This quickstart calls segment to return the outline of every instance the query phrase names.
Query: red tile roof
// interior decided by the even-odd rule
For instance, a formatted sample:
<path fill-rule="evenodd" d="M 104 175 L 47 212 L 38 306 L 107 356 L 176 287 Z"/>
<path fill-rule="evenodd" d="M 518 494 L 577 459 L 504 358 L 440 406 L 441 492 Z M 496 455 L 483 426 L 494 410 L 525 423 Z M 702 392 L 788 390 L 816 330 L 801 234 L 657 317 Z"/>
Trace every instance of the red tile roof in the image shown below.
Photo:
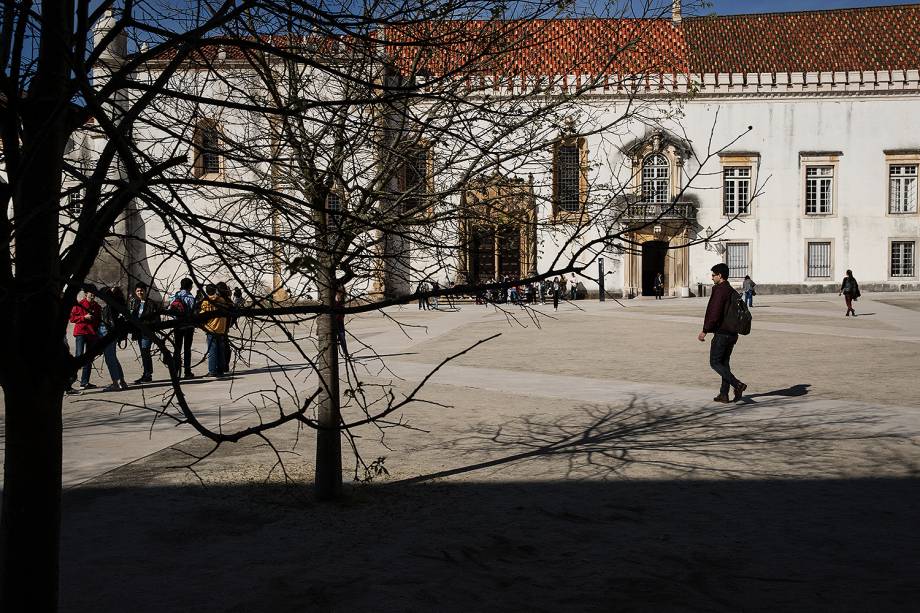
<path fill-rule="evenodd" d="M 793 13 L 779 13 L 693 18 L 683 20 L 690 51 L 690 64 L 693 73 L 790 72 L 816 72 L 920 69 L 920 4 L 909 5 Z"/>
<path fill-rule="evenodd" d="M 401 70 L 423 70 L 439 76 L 466 66 L 462 71 L 515 76 L 540 75 L 596 75 L 646 72 L 665 73 L 685 73 L 689 69 L 687 46 L 682 29 L 669 20 L 609 19 L 556 19 L 558 20 L 441 22 L 389 27 L 383 31 L 380 39 Z M 436 37 L 438 42 L 432 50 L 432 37 Z"/>

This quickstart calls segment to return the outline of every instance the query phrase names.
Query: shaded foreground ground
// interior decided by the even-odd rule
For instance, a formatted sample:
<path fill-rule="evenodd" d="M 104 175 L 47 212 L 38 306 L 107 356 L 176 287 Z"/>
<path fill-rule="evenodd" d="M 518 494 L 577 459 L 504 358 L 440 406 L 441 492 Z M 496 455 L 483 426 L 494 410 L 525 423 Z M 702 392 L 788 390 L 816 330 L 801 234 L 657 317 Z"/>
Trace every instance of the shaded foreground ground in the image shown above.
<path fill-rule="evenodd" d="M 569 307 L 539 327 L 511 328 L 503 315 L 466 309 L 461 313 L 398 312 L 403 319 L 430 322 L 432 332 L 411 342 L 411 353 L 390 361 L 391 370 L 363 373 L 369 383 L 393 381 L 398 394 L 461 344 L 501 330 L 503 336 L 444 369 L 422 395 L 436 404 L 413 404 L 401 417 L 415 429 L 362 430 L 361 449 L 367 461 L 384 456 L 388 472 L 368 484 L 352 485 L 344 503 L 316 505 L 307 486 L 313 467 L 312 433 L 285 429 L 272 435 L 295 486 L 283 484 L 274 453 L 256 441 L 222 447 L 193 473 L 181 466 L 211 448 L 192 437 L 66 491 L 62 561 L 62 609 L 68 611 L 907 611 L 920 609 L 920 541 L 915 526 L 920 513 L 920 451 L 918 447 L 920 383 L 913 374 L 920 351 L 920 312 L 894 305 L 860 300 L 864 318 L 844 320 L 835 302 L 777 297 L 755 310 L 756 332 L 743 341 L 735 363 L 753 388 L 747 402 L 725 407 L 711 404 L 714 380 L 705 363 L 706 346 L 696 342 L 701 301 Z M 349 329 L 389 348 L 378 319 L 350 321 Z M 119 417 L 91 394 L 83 396 L 80 411 Z M 259 373 L 237 378 L 239 395 L 259 389 Z M 193 386 L 204 402 L 219 398 L 221 388 L 210 383 Z"/>

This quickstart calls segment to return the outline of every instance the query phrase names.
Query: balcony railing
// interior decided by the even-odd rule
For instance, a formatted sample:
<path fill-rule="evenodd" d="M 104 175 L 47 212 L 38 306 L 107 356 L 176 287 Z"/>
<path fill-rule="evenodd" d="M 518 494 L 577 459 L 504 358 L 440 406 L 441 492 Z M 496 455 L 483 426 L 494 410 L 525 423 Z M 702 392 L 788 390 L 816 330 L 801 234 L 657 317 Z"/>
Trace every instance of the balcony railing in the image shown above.
<path fill-rule="evenodd" d="M 661 203 L 660 204 L 644 203 L 635 203 L 627 205 L 621 218 L 625 222 L 652 221 L 657 219 L 666 220 L 673 220 L 692 221 L 696 219 L 696 204 L 689 202 Z"/>

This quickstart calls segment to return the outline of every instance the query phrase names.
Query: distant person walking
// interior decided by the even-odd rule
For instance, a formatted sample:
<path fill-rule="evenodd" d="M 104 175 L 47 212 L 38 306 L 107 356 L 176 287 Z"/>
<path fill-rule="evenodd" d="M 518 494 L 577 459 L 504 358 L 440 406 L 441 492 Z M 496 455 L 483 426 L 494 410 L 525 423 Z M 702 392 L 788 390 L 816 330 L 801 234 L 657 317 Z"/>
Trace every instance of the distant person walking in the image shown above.
<path fill-rule="evenodd" d="M 854 317 L 856 316 L 855 310 L 852 305 L 853 301 L 858 299 L 861 295 L 857 281 L 853 276 L 852 271 L 848 269 L 842 283 L 838 296 L 842 294 L 844 296 L 847 309 L 846 316 L 850 316 L 851 312 Z"/>
<path fill-rule="evenodd" d="M 654 285 L 654 289 L 656 300 L 662 299 L 663 293 L 663 273 L 659 272 L 655 274 Z"/>
<path fill-rule="evenodd" d="M 571 300 L 577 300 L 577 280 L 574 272 L 573 272 L 570 279 L 569 284 L 569 292 Z"/>
<path fill-rule="evenodd" d="M 135 286 L 131 314 L 132 321 L 137 321 L 145 325 L 150 325 L 160 321 L 160 308 L 156 301 L 148 299 L 148 285 L 139 281 Z M 132 334 L 132 339 L 137 341 L 141 357 L 142 367 L 142 376 L 133 382 L 136 384 L 152 382 L 153 366 L 151 350 L 153 338 L 137 328 Z"/>
<path fill-rule="evenodd" d="M 703 328 L 698 337 L 699 342 L 704 342 L 707 333 L 713 333 L 710 351 L 710 366 L 721 378 L 720 392 L 713 400 L 720 403 L 727 403 L 740 400 L 747 386 L 736 378 L 731 372 L 730 360 L 733 349 L 738 339 L 738 333 L 723 328 L 723 321 L 730 302 L 737 294 L 728 282 L 729 270 L 725 263 L 719 263 L 712 267 L 712 279 L 714 284 L 706 311 Z M 734 391 L 733 399 L 729 400 L 728 393 L 730 386 Z"/>
<path fill-rule="evenodd" d="M 560 292 L 562 291 L 562 284 L 558 275 L 554 280 L 552 285 L 553 299 L 553 304 L 554 310 L 558 310 Z"/>
<path fill-rule="evenodd" d="M 124 379 L 123 369 L 117 356 L 117 351 L 119 339 L 114 338 L 118 325 L 124 321 L 124 315 L 118 310 L 127 308 L 122 290 L 118 287 L 109 287 L 108 292 L 108 299 L 102 310 L 101 318 L 100 335 L 106 344 L 103 351 L 104 358 L 112 383 L 103 390 L 106 391 L 117 391 L 129 388 Z"/>
<path fill-rule="evenodd" d="M 748 307 L 753 307 L 753 297 L 756 293 L 755 291 L 756 283 L 751 279 L 749 275 L 745 275 L 742 287 L 744 294 L 745 301 Z"/>
<path fill-rule="evenodd" d="M 418 301 L 418 306 L 419 310 L 429 310 L 428 298 L 422 294 L 426 293 L 430 290 L 426 281 L 422 281 L 417 285 Z"/>
<path fill-rule="evenodd" d="M 75 339 L 75 357 L 79 357 L 88 351 L 89 347 L 97 341 L 99 336 L 99 327 L 101 320 L 102 310 L 95 296 L 97 290 L 95 286 L 89 284 L 85 286 L 83 298 L 71 310 L 69 321 L 74 324 L 73 334 Z M 91 389 L 97 387 L 89 381 L 93 365 L 91 361 L 83 366 L 81 374 L 80 385 L 81 389 Z"/>

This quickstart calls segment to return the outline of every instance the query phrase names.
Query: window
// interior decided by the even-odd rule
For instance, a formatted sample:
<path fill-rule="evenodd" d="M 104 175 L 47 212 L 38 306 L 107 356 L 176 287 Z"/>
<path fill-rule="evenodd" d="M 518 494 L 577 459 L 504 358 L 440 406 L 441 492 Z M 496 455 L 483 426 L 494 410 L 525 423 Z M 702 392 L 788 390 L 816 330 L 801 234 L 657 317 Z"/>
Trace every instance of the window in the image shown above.
<path fill-rule="evenodd" d="M 914 253 L 915 241 L 891 241 L 891 266 L 890 268 L 892 277 L 914 277 Z"/>
<path fill-rule="evenodd" d="M 580 208 L 580 155 L 579 148 L 575 145 L 564 145 L 559 147 L 558 152 L 557 170 L 558 200 L 560 210 L 568 212 L 577 212 Z"/>
<path fill-rule="evenodd" d="M 749 243 L 731 243 L 726 243 L 726 252 L 725 250 L 726 263 L 729 268 L 729 278 L 742 278 L 750 274 L 749 255 Z"/>
<path fill-rule="evenodd" d="M 83 202 L 83 189 L 76 189 L 68 195 L 67 207 L 70 215 L 74 218 L 78 218 L 82 212 Z"/>
<path fill-rule="evenodd" d="M 330 212 L 334 214 L 339 213 L 343 210 L 342 204 L 342 200 L 340 194 L 334 190 L 330 190 L 327 197 L 327 208 Z"/>
<path fill-rule="evenodd" d="M 917 183 L 918 165 L 889 165 L 889 212 L 894 214 L 903 213 L 917 213 Z"/>
<path fill-rule="evenodd" d="M 832 273 L 831 264 L 831 242 L 809 242 L 807 245 L 807 277 L 812 278 L 830 278 Z"/>
<path fill-rule="evenodd" d="M 220 174 L 222 170 L 221 166 L 220 141 L 220 133 L 217 123 L 212 120 L 200 120 L 196 127 L 194 138 L 195 155 L 194 168 L 194 173 L 196 177 L 212 174 Z"/>
<path fill-rule="evenodd" d="M 642 200 L 647 203 L 667 203 L 670 199 L 669 163 L 666 157 L 660 154 L 651 154 L 644 159 L 642 170 Z"/>
<path fill-rule="evenodd" d="M 751 177 L 751 167 L 739 167 L 724 167 L 723 172 L 723 211 L 725 215 L 749 215 L 749 208 Z"/>
<path fill-rule="evenodd" d="M 833 188 L 834 166 L 806 166 L 806 173 L 805 199 L 806 207 L 806 214 L 833 214 Z"/>
<path fill-rule="evenodd" d="M 563 220 L 572 216 L 578 217 L 583 214 L 587 195 L 586 164 L 587 156 L 587 142 L 585 138 L 573 136 L 566 136 L 556 143 L 553 149 L 553 214 L 554 218 Z"/>
<path fill-rule="evenodd" d="M 403 181 L 406 194 L 403 202 L 406 211 L 418 212 L 426 209 L 431 205 L 428 198 L 431 194 L 431 150 L 429 146 L 420 144 L 409 148 L 406 152 L 403 168 Z"/>

